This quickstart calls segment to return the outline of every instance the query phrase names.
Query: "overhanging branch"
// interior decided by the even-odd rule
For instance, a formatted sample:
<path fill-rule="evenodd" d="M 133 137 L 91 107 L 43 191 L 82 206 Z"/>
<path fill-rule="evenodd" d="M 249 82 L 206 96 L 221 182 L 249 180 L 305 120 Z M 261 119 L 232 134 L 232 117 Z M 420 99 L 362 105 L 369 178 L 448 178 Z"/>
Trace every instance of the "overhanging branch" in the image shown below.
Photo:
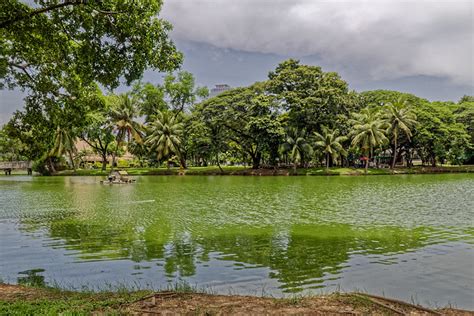
<path fill-rule="evenodd" d="M 26 71 L 27 66 L 23 66 L 18 64 L 13 63 L 9 63 L 10 66 L 13 67 L 20 69 L 28 78 L 31 81 L 33 81 L 33 79 L 31 75 L 29 74 L 27 70 Z"/>
<path fill-rule="evenodd" d="M 76 1 L 66 0 L 65 2 L 47 7 L 38 9 L 28 12 L 24 14 L 20 14 L 17 16 L 11 19 L 4 21 L 0 22 L 0 28 L 4 28 L 21 21 L 32 17 L 40 14 L 59 9 L 63 7 L 70 6 L 80 5 L 85 3 L 87 1 L 85 0 L 80 0 Z"/>
<path fill-rule="evenodd" d="M 56 10 L 64 7 L 71 6 L 75 6 L 87 4 L 87 0 L 66 0 L 65 2 L 54 5 L 47 7 L 34 10 L 21 14 L 11 19 L 4 21 L 0 22 L 0 28 L 5 28 L 13 24 L 30 18 L 34 16 Z M 110 11 L 93 8 L 91 9 L 101 14 L 107 15 L 111 15 L 123 13 L 123 12 Z"/>

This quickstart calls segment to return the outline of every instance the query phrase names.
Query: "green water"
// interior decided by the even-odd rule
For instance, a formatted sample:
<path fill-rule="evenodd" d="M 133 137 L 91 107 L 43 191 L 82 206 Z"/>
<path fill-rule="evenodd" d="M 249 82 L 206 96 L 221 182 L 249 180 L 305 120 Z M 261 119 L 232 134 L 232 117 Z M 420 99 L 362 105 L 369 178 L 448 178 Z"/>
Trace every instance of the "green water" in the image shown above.
<path fill-rule="evenodd" d="M 474 260 L 473 242 L 474 176 L 466 174 L 442 175 L 348 177 L 165 177 L 137 177 L 137 183 L 128 185 L 101 185 L 96 177 L 0 177 L 0 277 L 7 282 L 54 283 L 71 288 L 102 288 L 107 284 L 118 284 L 132 287 L 161 288 L 179 281 L 225 294 L 229 293 L 283 295 L 357 289 L 408 299 L 414 296 L 422 303 L 441 304 L 454 303 L 467 308 L 473 308 Z"/>

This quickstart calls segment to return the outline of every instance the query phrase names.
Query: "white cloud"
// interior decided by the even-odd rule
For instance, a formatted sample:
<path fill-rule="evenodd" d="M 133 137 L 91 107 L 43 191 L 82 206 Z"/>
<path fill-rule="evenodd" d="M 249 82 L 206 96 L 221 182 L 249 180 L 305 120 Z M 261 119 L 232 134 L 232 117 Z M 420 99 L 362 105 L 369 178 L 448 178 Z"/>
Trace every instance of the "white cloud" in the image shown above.
<path fill-rule="evenodd" d="M 225 48 L 229 48 L 251 52 L 270 53 L 300 57 L 308 55 L 318 55 L 324 62 L 334 68 L 351 67 L 367 78 L 378 80 L 420 75 L 443 77 L 449 78 L 453 83 L 474 85 L 473 52 L 474 41 L 473 2 L 454 0 L 450 1 L 420 0 L 403 1 L 377 0 L 354 1 L 254 0 L 167 0 L 161 15 L 174 25 L 173 38 L 202 42 Z"/>

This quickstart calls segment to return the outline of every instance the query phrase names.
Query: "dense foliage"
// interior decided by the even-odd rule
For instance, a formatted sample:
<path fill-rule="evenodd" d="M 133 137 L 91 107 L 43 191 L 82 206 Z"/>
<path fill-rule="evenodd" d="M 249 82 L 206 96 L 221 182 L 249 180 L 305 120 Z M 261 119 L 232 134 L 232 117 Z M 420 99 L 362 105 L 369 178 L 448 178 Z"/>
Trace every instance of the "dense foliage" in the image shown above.
<path fill-rule="evenodd" d="M 17 113 L 3 129 L 0 139 L 3 143 L 16 142 L 17 154 L 40 163 L 44 170 L 46 165 L 51 173 L 61 157 L 66 157 L 72 168 L 74 159 L 81 155 L 71 148 L 71 138 L 86 140 L 94 152 L 102 157 L 104 170 L 108 156 L 116 157 L 127 152 L 133 153 L 139 166 L 175 165 L 180 167 L 231 164 L 241 164 L 259 168 L 326 166 L 394 167 L 403 163 L 410 167 L 415 158 L 428 165 L 473 163 L 474 119 L 474 103 L 467 95 L 458 102 L 431 102 L 413 95 L 394 91 L 378 90 L 359 93 L 349 90 L 347 84 L 335 73 L 325 73 L 318 67 L 302 65 L 296 60 L 283 61 L 274 71 L 269 73 L 268 80 L 229 90 L 207 99 L 207 89 L 195 86 L 193 75 L 185 72 L 167 74 L 162 86 L 137 82 L 128 94 L 103 96 L 99 89 L 89 96 L 89 102 L 81 107 L 80 123 L 73 114 L 59 125 L 48 119 L 27 101 L 25 110 Z M 63 117 L 76 109 L 65 107 Z"/>

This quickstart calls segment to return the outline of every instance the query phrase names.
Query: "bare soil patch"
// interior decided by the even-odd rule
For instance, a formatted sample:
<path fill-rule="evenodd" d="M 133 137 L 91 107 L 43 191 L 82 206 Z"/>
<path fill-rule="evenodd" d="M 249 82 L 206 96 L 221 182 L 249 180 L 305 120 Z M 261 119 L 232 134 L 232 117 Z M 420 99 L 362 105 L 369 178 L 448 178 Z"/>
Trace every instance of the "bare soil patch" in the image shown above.
<path fill-rule="evenodd" d="M 157 293 L 127 306 L 127 311 L 135 315 L 265 315 L 474 315 L 474 312 L 451 309 L 433 310 L 401 302 L 400 303 L 380 298 L 369 297 L 362 294 L 334 294 L 326 296 L 319 296 L 285 299 L 278 299 L 248 296 L 235 296 L 213 295 L 194 293 L 169 293 Z"/>
<path fill-rule="evenodd" d="M 396 300 L 358 293 L 338 294 L 333 294 L 325 296 L 299 297 L 284 299 L 248 296 L 233 296 L 192 293 L 160 292 L 143 297 L 135 302 L 110 306 L 105 310 L 98 310 L 92 314 L 99 315 L 106 314 L 113 311 L 120 314 L 131 315 L 454 315 L 474 315 L 474 312 L 448 308 L 436 310 L 414 305 Z M 0 303 L 14 303 L 19 300 L 24 301 L 31 301 L 33 305 L 36 300 L 50 300 L 52 304 L 57 300 L 66 300 L 69 292 L 54 290 L 28 287 L 16 285 L 0 284 Z M 98 295 L 106 298 L 103 293 L 99 294 L 90 293 L 90 300 L 96 300 Z M 130 294 L 110 294 L 115 296 L 120 295 L 131 295 Z"/>

